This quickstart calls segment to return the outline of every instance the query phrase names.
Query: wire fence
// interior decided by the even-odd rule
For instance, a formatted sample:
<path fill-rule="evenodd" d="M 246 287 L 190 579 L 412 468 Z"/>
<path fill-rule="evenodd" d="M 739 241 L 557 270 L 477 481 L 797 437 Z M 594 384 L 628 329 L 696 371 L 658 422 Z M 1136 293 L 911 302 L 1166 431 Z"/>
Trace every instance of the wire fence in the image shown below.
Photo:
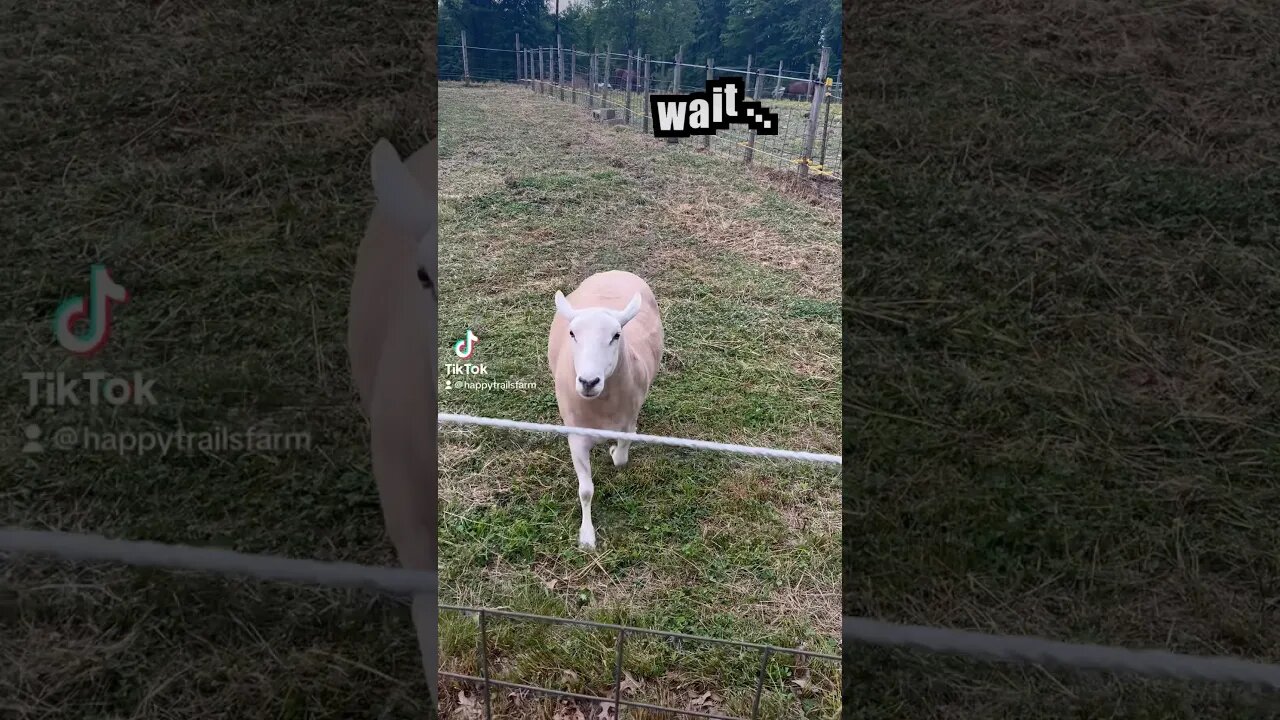
<path fill-rule="evenodd" d="M 830 50 L 824 47 L 820 64 L 805 71 L 759 65 L 751 57 L 741 66 L 720 66 L 708 57 L 703 64 L 688 63 L 684 58 L 656 58 L 638 52 L 582 51 L 575 48 L 495 48 L 466 46 L 464 36 L 459 44 L 439 44 L 439 80 L 469 83 L 516 83 L 538 94 L 585 107 L 594 121 L 636 128 L 650 134 L 654 123 L 648 98 L 652 94 L 685 94 L 704 90 L 706 80 L 736 78 L 743 82 L 748 98 L 763 101 L 779 118 L 778 135 L 759 135 L 740 124 L 712 135 L 666 140 L 672 143 L 685 143 L 748 165 L 752 164 L 838 182 L 841 178 L 842 70 L 829 77 Z"/>
<path fill-rule="evenodd" d="M 794 649 L 666 631 L 638 628 L 600 622 L 543 616 L 525 613 L 447 605 L 441 604 L 439 609 L 474 615 L 478 622 L 477 659 L 482 676 L 440 671 L 441 677 L 479 685 L 483 688 L 485 720 L 492 719 L 492 687 L 505 688 L 599 704 L 604 709 L 613 708 L 615 716 L 620 716 L 621 708 L 630 707 L 680 715 L 725 720 L 759 720 L 761 701 L 771 659 L 781 654 L 837 663 L 841 661 L 840 656 L 799 649 Z M 624 648 L 627 636 L 646 636 L 666 638 L 681 643 L 695 643 L 716 645 L 759 653 L 760 659 L 752 696 L 750 719 L 689 708 L 681 709 L 637 701 L 621 696 L 624 685 Z M 609 631 L 615 633 L 612 696 L 595 696 L 495 679 L 489 672 L 489 638 L 486 619 L 494 616 L 520 620 Z"/>
<path fill-rule="evenodd" d="M 612 703 L 614 708 L 631 707 L 694 717 L 747 720 L 698 710 L 664 707 L 621 698 L 623 648 L 628 636 L 660 636 L 680 641 L 717 644 L 761 653 L 761 662 L 752 703 L 751 720 L 759 718 L 761 694 L 769 659 L 781 654 L 837 662 L 836 655 L 566 618 L 557 618 L 493 609 L 440 605 L 440 610 L 473 614 L 479 625 L 477 656 L 481 676 L 440 671 L 440 676 L 484 687 L 486 719 L 492 717 L 492 689 L 505 688 L 599 703 Z M 1179 679 L 1238 683 L 1274 691 L 1280 689 L 1280 666 L 1226 657 L 1203 657 L 1160 651 L 1068 643 L 1031 637 L 992 634 L 891 623 L 867 618 L 843 616 L 842 646 L 859 643 L 959 655 L 971 658 Z M 0 530 L 0 552 L 42 554 L 75 561 L 101 561 L 248 576 L 259 579 L 372 590 L 401 595 L 434 594 L 437 589 L 437 573 L 338 562 L 294 559 L 172 544 L 118 540 L 92 535 L 7 528 Z M 612 698 L 579 694 L 493 678 L 490 669 L 490 646 L 487 620 L 493 617 L 593 628 L 616 633 Z M 479 425 L 546 433 L 592 435 L 603 431 L 440 413 L 441 424 Z M 725 445 L 711 449 L 697 445 L 705 441 L 611 432 L 628 440 L 761 456 L 760 450 L 768 450 L 770 457 L 787 459 L 790 451 Z"/>

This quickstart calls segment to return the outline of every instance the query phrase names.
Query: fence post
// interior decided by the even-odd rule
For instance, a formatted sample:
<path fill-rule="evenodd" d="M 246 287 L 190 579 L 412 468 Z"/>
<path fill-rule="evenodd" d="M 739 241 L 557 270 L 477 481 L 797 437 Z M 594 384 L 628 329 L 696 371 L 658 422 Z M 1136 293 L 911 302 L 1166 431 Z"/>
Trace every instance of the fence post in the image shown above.
<path fill-rule="evenodd" d="M 564 61 L 563 50 L 560 36 L 557 35 L 558 78 L 560 89 L 560 98 L 562 102 L 565 98 Z"/>
<path fill-rule="evenodd" d="M 679 46 L 675 60 L 673 80 L 672 93 L 676 94 L 680 93 L 680 80 L 682 57 L 683 45 Z"/>
<path fill-rule="evenodd" d="M 598 66 L 598 49 L 593 49 L 591 60 L 589 65 L 588 90 L 588 98 L 589 108 L 595 109 L 595 101 L 594 94 L 597 86 Z"/>
<path fill-rule="evenodd" d="M 830 90 L 823 92 L 826 95 L 825 104 L 823 131 L 819 164 L 825 168 L 825 158 L 827 150 L 828 134 L 832 101 L 834 93 Z M 839 70 L 835 82 L 836 85 L 841 84 L 842 70 Z"/>
<path fill-rule="evenodd" d="M 745 77 L 746 81 L 744 85 L 748 83 L 750 78 L 753 56 L 749 53 Z"/>
<path fill-rule="evenodd" d="M 749 165 L 752 161 L 757 132 L 754 128 L 749 131 L 749 137 L 745 154 L 745 163 Z M 764 75 L 763 70 L 758 70 L 752 99 L 758 101 L 761 93 Z"/>
<path fill-rule="evenodd" d="M 533 50 L 526 47 L 525 54 L 525 70 L 529 87 L 532 93 L 536 93 L 536 81 L 535 83 L 536 72 L 533 66 Z"/>
<path fill-rule="evenodd" d="M 706 79 L 709 81 L 713 79 L 713 67 L 714 63 L 712 58 L 708 58 L 706 66 Z M 711 135 L 709 134 L 703 136 L 703 143 L 704 149 L 710 150 Z"/>
<path fill-rule="evenodd" d="M 520 47 L 519 34 L 516 32 L 515 39 L 516 80 L 518 85 L 522 79 L 521 59 L 522 59 Z"/>
<path fill-rule="evenodd" d="M 805 143 L 805 149 L 800 168 L 800 175 L 803 177 L 808 175 L 808 166 L 811 161 L 812 152 L 816 134 L 819 110 L 825 85 L 821 84 L 812 88 L 813 96 L 811 103 L 808 126 Z M 820 78 L 825 75 L 828 66 L 829 56 L 829 48 L 823 47 L 818 74 Z"/>
<path fill-rule="evenodd" d="M 813 64 L 810 64 L 809 71 L 809 82 L 811 86 L 814 78 L 814 68 Z"/>
<path fill-rule="evenodd" d="M 478 614 L 479 633 L 477 637 L 480 665 L 482 672 L 485 697 L 485 704 L 484 702 L 486 720 L 491 720 L 491 685 L 488 667 L 487 648 L 487 637 L 485 617 L 485 612 L 482 608 Z"/>
<path fill-rule="evenodd" d="M 547 89 L 546 86 L 550 79 L 547 55 L 548 55 L 546 48 L 540 48 L 539 53 L 540 58 L 539 61 L 541 68 L 541 76 L 542 82 L 540 85 L 541 91 L 544 95 Z"/>
<path fill-rule="evenodd" d="M 649 130 L 649 121 L 650 117 L 648 113 L 650 106 L 649 98 L 651 90 L 651 68 L 650 59 L 647 54 L 644 58 L 643 83 L 643 90 L 641 99 L 642 105 L 643 131 L 647 134 Z"/>
<path fill-rule="evenodd" d="M 632 71 L 633 61 L 633 56 L 630 50 L 627 51 L 627 64 L 624 77 L 624 83 L 625 87 L 624 96 L 625 107 L 624 114 L 624 118 L 625 124 L 629 126 L 631 118 L 631 93 L 632 79 L 634 75 Z"/>
<path fill-rule="evenodd" d="M 782 95 L 781 93 L 783 62 L 780 60 L 777 77 L 777 82 L 774 91 L 774 95 L 775 99 L 780 99 Z"/>
<path fill-rule="evenodd" d="M 461 48 L 463 64 L 463 75 L 464 85 L 469 86 L 469 66 L 465 31 L 461 31 Z"/>
<path fill-rule="evenodd" d="M 607 108 L 608 92 L 610 81 L 611 51 L 611 45 L 607 44 L 604 58 L 603 76 L 604 74 L 602 93 L 602 98 L 601 102 L 602 108 Z"/>
<path fill-rule="evenodd" d="M 571 48 L 570 75 L 571 98 L 572 103 L 576 105 L 576 83 L 577 79 L 576 72 L 576 46 Z"/>

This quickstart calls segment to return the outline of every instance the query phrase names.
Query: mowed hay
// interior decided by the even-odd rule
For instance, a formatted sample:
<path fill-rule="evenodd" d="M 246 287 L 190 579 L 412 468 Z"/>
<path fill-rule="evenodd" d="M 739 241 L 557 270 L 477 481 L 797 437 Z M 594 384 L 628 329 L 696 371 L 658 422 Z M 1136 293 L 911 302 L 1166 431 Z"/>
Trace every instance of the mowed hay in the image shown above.
<path fill-rule="evenodd" d="M 373 203 L 367 156 L 377 136 L 387 137 L 406 153 L 422 144 L 433 124 L 434 96 L 425 86 L 432 17 L 417 2 L 379 3 L 378 11 L 313 2 L 124 5 L 73 2 L 5 5 L 0 28 L 8 52 L 2 189 L 6 302 L 4 369 L 10 388 L 10 428 L 37 423 L 49 437 L 58 426 L 85 426 L 100 432 L 308 432 L 311 450 L 126 454 L 90 450 L 0 454 L 0 515 L 6 524 L 323 559 L 394 565 L 369 467 L 367 431 L 350 384 L 345 344 L 348 291 L 357 246 Z M 432 716 L 407 605 L 400 599 L 369 594 L 110 565 L 80 567 L 39 558 L 6 558 L 0 569 L 0 714 L 15 718 L 339 718 Z M 102 261 L 133 297 L 114 309 L 111 337 L 102 354 L 83 361 L 57 347 L 49 326 L 61 300 L 87 291 L 89 264 Z M 29 407 L 23 372 L 93 371 L 152 378 L 157 405 L 149 407 Z"/>
<path fill-rule="evenodd" d="M 1279 8 L 1261 2 L 1111 2 L 866 5 L 845 20 L 851 48 L 845 163 L 845 433 L 850 462 L 845 479 L 845 612 L 897 621 L 1280 661 L 1280 633 L 1272 618 L 1280 544 L 1275 522 L 1280 338 L 1276 187 Z M 845 708 L 859 718 L 1259 717 L 1275 713 L 1233 687 L 1163 682 L 951 659 L 850 645 Z"/>

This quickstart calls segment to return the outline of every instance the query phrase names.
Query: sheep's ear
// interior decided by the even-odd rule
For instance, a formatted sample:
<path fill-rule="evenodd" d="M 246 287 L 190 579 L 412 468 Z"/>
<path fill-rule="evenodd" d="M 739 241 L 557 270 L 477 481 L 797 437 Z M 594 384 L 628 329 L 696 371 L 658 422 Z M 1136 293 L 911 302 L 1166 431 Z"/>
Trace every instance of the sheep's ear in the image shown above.
<path fill-rule="evenodd" d="M 436 222 L 434 202 L 429 202 L 421 187 L 405 165 L 393 145 L 386 138 L 381 138 L 375 145 L 371 155 L 371 174 L 376 197 L 394 223 L 416 240 L 426 235 L 434 229 Z"/>
<path fill-rule="evenodd" d="M 639 311 L 641 304 L 641 295 L 637 292 L 625 308 L 621 311 L 616 313 L 616 317 L 620 325 L 623 326 L 635 317 Z"/>
<path fill-rule="evenodd" d="M 570 304 L 561 291 L 557 291 L 554 297 L 557 311 L 567 319 L 572 320 L 577 312 Z"/>

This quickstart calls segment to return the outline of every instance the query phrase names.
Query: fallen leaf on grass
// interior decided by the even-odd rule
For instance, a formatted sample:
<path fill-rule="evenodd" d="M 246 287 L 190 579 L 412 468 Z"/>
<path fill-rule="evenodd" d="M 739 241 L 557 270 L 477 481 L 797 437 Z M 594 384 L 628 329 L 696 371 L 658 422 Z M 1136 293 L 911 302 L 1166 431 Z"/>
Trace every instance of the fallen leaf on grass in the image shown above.
<path fill-rule="evenodd" d="M 686 705 L 686 709 L 719 714 L 723 714 L 723 710 L 719 705 L 721 698 L 708 690 L 700 695 L 691 696 Z"/>
<path fill-rule="evenodd" d="M 582 711 L 577 705 L 562 699 L 559 703 L 553 716 L 553 720 L 586 720 Z"/>
<path fill-rule="evenodd" d="M 477 697 L 468 693 L 464 689 L 459 689 L 457 695 L 457 705 L 450 715 L 457 720 L 478 720 L 482 715 L 480 702 Z"/>

